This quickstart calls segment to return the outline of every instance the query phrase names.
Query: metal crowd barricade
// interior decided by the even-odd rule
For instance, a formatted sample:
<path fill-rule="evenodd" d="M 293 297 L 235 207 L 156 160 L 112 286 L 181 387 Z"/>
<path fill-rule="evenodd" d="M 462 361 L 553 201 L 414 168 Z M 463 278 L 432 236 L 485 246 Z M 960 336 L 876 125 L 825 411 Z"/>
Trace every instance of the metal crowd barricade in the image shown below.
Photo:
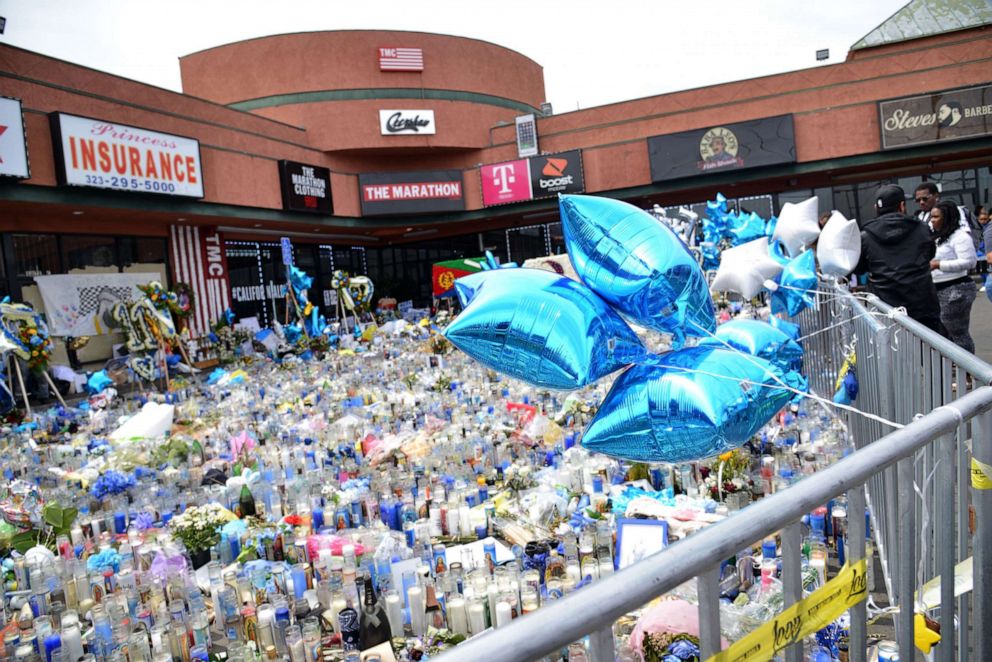
<path fill-rule="evenodd" d="M 845 412 L 856 451 L 782 492 L 776 493 L 634 565 L 502 627 L 471 639 L 441 656 L 444 661 L 518 662 L 539 659 L 588 636 L 592 662 L 614 661 L 614 620 L 695 577 L 697 581 L 703 660 L 720 651 L 719 570 L 721 562 L 770 535 L 781 534 L 785 607 L 802 598 L 801 568 L 802 516 L 845 492 L 848 500 L 848 561 L 853 562 L 865 557 L 866 518 L 853 516 L 870 505 L 872 528 L 891 604 L 900 608 L 895 618 L 896 636 L 903 660 L 914 658 L 915 591 L 932 578 L 941 577 L 939 615 L 943 640 L 934 650 L 937 660 L 992 660 L 992 499 L 992 490 L 972 488 L 969 471 L 971 457 L 992 467 L 992 367 L 873 297 L 857 297 L 831 284 L 822 284 L 814 307 L 800 315 L 807 372 L 813 392 L 830 399 L 837 373 L 850 347 L 856 351 L 860 390 L 856 408 L 904 428 Z M 866 660 L 867 607 L 864 601 L 851 609 L 850 661 Z M 973 555 L 974 590 L 955 599 L 954 566 Z M 787 661 L 803 660 L 802 642 L 785 649 Z M 969 505 L 974 507 L 974 535 L 970 530 Z"/>

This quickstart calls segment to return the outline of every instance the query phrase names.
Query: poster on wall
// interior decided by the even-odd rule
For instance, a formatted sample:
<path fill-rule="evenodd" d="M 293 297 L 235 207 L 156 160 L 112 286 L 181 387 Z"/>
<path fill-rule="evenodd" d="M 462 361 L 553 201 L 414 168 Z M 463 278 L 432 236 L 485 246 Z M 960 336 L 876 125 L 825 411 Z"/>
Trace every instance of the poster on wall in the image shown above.
<path fill-rule="evenodd" d="M 792 114 L 736 123 L 647 138 L 652 181 L 656 182 L 685 177 L 785 163 L 796 162 L 796 149 Z"/>
<path fill-rule="evenodd" d="M 992 135 L 992 84 L 878 102 L 882 149 L 890 149 Z"/>
<path fill-rule="evenodd" d="M 49 115 L 53 136 L 57 176 L 59 184 L 175 196 L 200 198 L 204 196 L 199 142 L 193 139 L 102 120 L 56 112 Z"/>
<path fill-rule="evenodd" d="M 434 171 L 376 173 L 363 173 L 359 175 L 359 186 L 361 198 L 361 207 L 363 216 L 397 215 L 457 211 L 464 210 L 465 204 L 463 194 L 463 176 L 461 170 L 438 170 Z"/>
<path fill-rule="evenodd" d="M 30 172 L 25 129 L 21 101 L 13 98 L 0 97 L 0 176 L 12 177 L 25 179 L 30 177 Z"/>
<path fill-rule="evenodd" d="M 117 303 L 138 300 L 145 295 L 137 287 L 153 281 L 164 281 L 161 273 L 109 273 L 105 274 L 79 274 L 34 276 L 45 306 L 45 312 L 50 332 L 54 336 L 70 336 L 75 337 L 108 334 L 118 329 L 111 315 L 111 310 Z"/>
<path fill-rule="evenodd" d="M 330 215 L 333 211 L 331 191 L 330 172 L 328 168 L 284 160 L 280 160 L 278 164 L 284 210 L 318 213 Z"/>

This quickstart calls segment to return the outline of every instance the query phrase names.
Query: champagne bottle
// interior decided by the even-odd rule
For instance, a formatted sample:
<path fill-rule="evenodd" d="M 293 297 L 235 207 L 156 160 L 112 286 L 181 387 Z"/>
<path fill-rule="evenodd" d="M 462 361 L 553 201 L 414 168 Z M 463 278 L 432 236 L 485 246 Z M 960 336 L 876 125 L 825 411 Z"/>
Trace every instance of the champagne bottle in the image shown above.
<path fill-rule="evenodd" d="M 341 609 L 338 615 L 338 620 L 342 643 L 346 651 L 350 648 L 357 649 L 360 643 L 360 629 L 361 631 L 360 618 L 358 612 L 353 605 L 356 601 L 351 598 L 352 593 L 357 597 L 357 593 L 349 592 L 349 596 L 345 607 Z"/>
<path fill-rule="evenodd" d="M 254 497 L 246 484 L 244 484 L 241 489 L 238 506 L 240 517 L 243 519 L 247 517 L 252 517 L 256 516 L 256 506 Z"/>
<path fill-rule="evenodd" d="M 367 650 L 391 639 L 392 633 L 384 605 L 377 598 L 371 575 L 366 575 L 364 581 L 364 602 L 361 616 L 360 633 L 361 649 Z"/>

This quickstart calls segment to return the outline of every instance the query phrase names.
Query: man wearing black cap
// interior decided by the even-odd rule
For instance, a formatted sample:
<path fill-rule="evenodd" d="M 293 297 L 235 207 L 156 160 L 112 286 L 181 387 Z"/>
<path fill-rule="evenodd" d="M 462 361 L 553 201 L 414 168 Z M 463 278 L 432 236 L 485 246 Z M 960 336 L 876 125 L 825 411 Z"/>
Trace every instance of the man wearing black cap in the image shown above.
<path fill-rule="evenodd" d="M 926 225 L 907 215 L 905 193 L 901 187 L 889 184 L 881 186 L 876 193 L 875 208 L 878 216 L 865 222 L 861 233 L 862 253 L 855 273 L 869 273 L 868 289 L 889 305 L 905 308 L 910 317 L 939 333 L 944 333 L 940 320 L 940 308 L 930 271 L 930 260 L 935 256 L 935 246 Z"/>

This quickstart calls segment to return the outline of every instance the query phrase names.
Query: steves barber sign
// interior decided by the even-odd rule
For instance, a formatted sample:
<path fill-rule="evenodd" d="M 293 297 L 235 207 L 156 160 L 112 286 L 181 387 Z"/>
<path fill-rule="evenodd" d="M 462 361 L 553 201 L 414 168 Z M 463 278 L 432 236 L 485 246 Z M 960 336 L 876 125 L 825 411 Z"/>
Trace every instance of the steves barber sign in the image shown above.
<path fill-rule="evenodd" d="M 891 149 L 992 135 L 992 85 L 977 86 L 878 102 L 882 149 Z"/>
<path fill-rule="evenodd" d="M 199 144 L 196 140 L 180 136 L 162 133 L 103 120 L 77 116 L 57 112 L 50 115 L 50 119 L 56 155 L 56 172 L 60 184 L 199 198 L 204 196 Z"/>
<path fill-rule="evenodd" d="M 331 193 L 330 172 L 328 168 L 282 160 L 278 163 L 282 193 L 283 205 L 286 210 L 331 214 L 333 210 Z"/>

